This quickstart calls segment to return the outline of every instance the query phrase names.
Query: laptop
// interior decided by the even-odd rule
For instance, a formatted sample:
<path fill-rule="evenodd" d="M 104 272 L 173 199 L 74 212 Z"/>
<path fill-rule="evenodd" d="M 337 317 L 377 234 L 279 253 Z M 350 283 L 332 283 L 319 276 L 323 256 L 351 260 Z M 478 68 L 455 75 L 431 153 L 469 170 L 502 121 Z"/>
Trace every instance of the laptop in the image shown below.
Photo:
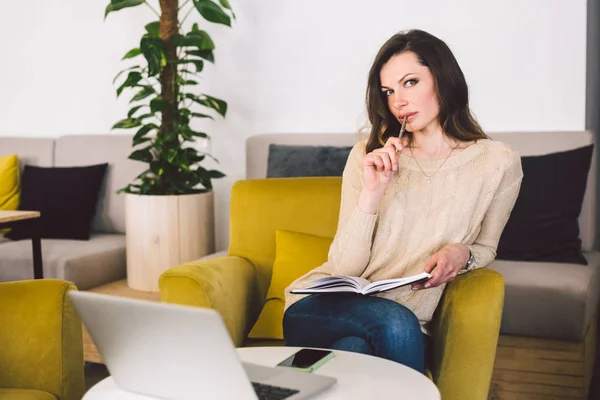
<path fill-rule="evenodd" d="M 69 295 L 77 312 L 83 321 L 105 362 L 106 367 L 117 385 L 123 390 L 164 399 L 227 399 L 294 400 L 310 398 L 335 384 L 336 378 L 281 368 L 242 363 L 219 313 L 211 309 L 176 305 L 70 290 Z"/>

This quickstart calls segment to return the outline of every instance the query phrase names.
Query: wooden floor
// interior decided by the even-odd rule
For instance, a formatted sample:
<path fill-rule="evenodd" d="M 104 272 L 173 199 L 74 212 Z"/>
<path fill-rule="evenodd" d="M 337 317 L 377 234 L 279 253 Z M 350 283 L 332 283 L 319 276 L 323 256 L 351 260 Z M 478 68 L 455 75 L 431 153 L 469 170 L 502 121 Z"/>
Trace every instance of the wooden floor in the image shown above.
<path fill-rule="evenodd" d="M 88 290 L 91 292 L 130 298 L 153 301 L 160 301 L 160 297 L 159 293 L 151 292 L 146 292 L 136 291 L 129 288 L 126 280 L 121 280 Z M 84 359 L 86 362 L 103 363 L 103 361 L 96 347 L 84 325 L 83 330 Z"/>

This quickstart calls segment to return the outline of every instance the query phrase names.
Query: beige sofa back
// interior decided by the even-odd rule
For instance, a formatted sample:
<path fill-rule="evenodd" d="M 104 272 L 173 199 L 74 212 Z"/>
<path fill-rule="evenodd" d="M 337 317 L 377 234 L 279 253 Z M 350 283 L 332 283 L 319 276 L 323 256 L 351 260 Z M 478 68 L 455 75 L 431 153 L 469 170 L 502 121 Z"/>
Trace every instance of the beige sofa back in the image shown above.
<path fill-rule="evenodd" d="M 29 138 L 7 137 L 0 137 L 0 155 L 17 154 L 21 170 L 26 164 L 44 167 L 49 167 L 54 165 L 54 139 L 48 138 Z"/>
<path fill-rule="evenodd" d="M 135 177 L 144 170 L 145 164 L 127 159 L 131 151 L 132 135 L 112 134 L 101 134 L 99 135 L 70 135 L 57 138 L 34 138 L 0 137 L 0 155 L 17 153 L 22 167 L 26 164 L 40 166 L 53 166 L 62 167 L 91 165 L 105 162 L 109 164 L 100 196 L 95 219 L 93 225 L 93 232 L 120 233 L 125 233 L 125 202 L 123 194 L 117 195 L 117 190 L 132 182 Z"/>
<path fill-rule="evenodd" d="M 248 179 L 266 178 L 269 143 L 290 145 L 353 146 L 361 137 L 355 133 L 330 133 L 324 134 L 312 133 L 310 134 L 268 134 L 249 137 L 246 142 L 246 175 Z M 573 149 L 593 143 L 593 135 L 588 131 L 574 131 L 570 132 L 501 132 L 488 134 L 492 139 L 504 142 L 516 150 L 523 156 L 540 155 Z M 595 226 L 596 218 L 595 194 L 596 190 L 596 177 L 595 156 L 589 173 L 587 189 L 579 221 L 583 250 L 589 251 L 595 248 L 596 232 Z"/>

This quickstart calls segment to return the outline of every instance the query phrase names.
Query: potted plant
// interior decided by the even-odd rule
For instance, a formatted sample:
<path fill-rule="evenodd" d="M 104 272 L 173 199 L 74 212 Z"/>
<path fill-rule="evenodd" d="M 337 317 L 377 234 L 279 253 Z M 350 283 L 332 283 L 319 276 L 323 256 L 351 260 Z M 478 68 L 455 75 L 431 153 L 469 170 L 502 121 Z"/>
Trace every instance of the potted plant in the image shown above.
<path fill-rule="evenodd" d="M 136 61 L 118 74 L 114 82 L 121 81 L 116 91 L 118 97 L 126 90 L 132 90 L 131 107 L 126 117 L 114 124 L 113 129 L 136 129 L 132 142 L 133 151 L 128 158 L 147 164 L 147 168 L 131 183 L 119 191 L 126 195 L 127 265 L 128 285 L 135 290 L 158 291 L 158 276 L 169 267 L 195 259 L 214 251 L 214 220 L 212 180 L 225 175 L 217 170 L 206 170 L 200 163 L 209 155 L 192 147 L 198 138 L 208 139 L 208 134 L 192 129 L 193 120 L 227 115 L 227 102 L 200 92 L 197 78 L 207 62 L 214 63 L 214 44 L 208 33 L 195 24 L 185 33 L 183 24 L 192 13 L 197 14 L 205 21 L 231 26 L 231 21 L 235 16 L 227 0 L 181 0 L 158 0 L 159 8 L 144 0 L 111 0 L 105 11 L 105 19 L 110 13 L 140 5 L 148 7 L 159 19 L 147 24 L 138 46 L 125 54 L 123 60 Z"/>

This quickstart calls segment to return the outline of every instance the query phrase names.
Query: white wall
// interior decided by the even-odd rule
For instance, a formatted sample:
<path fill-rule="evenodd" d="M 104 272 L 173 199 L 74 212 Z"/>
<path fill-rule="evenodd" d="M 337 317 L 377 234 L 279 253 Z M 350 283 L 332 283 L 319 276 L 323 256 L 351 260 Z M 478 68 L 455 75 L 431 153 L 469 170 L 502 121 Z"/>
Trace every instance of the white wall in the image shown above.
<path fill-rule="evenodd" d="M 239 17 L 233 29 L 217 26 L 208 27 L 217 45 L 216 66 L 205 68 L 204 91 L 229 102 L 230 110 L 226 120 L 218 120 L 201 127 L 211 134 L 213 154 L 221 161 L 219 168 L 229 176 L 215 182 L 217 193 L 217 247 L 222 250 L 227 245 L 229 189 L 234 181 L 244 177 L 244 141 L 247 136 L 269 132 L 331 132 L 354 131 L 364 124 L 364 94 L 367 71 L 377 50 L 386 39 L 398 30 L 416 28 L 427 30 L 445 40 L 454 52 L 464 71 L 471 89 L 472 108 L 486 130 L 580 130 L 585 128 L 586 28 L 586 0 L 451 0 L 372 0 L 360 2 L 341 0 L 230 0 Z M 108 1 L 35 0 L 27 2 L 10 2 L 3 7 L 3 22 L 0 26 L 0 135 L 57 136 L 69 133 L 105 133 L 127 110 L 126 98 L 116 101 L 111 79 L 123 66 L 120 57 L 138 42 L 144 23 L 154 19 L 149 10 L 142 7 L 113 14 L 104 23 L 103 11 Z"/>

